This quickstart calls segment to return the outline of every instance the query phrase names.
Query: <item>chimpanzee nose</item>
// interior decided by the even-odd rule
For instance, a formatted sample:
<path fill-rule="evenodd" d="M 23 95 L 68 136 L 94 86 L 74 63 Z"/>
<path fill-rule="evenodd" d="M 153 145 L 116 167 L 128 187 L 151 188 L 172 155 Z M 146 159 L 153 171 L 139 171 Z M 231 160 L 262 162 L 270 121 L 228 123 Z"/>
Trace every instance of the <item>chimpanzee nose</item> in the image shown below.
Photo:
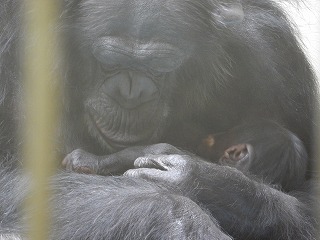
<path fill-rule="evenodd" d="M 142 104 L 152 100 L 156 98 L 158 92 L 157 88 L 152 79 L 144 74 L 138 72 L 124 71 L 112 76 L 112 77 L 107 80 L 104 87 L 105 87 L 107 95 L 115 101 L 121 106 L 125 108 L 135 108 Z"/>

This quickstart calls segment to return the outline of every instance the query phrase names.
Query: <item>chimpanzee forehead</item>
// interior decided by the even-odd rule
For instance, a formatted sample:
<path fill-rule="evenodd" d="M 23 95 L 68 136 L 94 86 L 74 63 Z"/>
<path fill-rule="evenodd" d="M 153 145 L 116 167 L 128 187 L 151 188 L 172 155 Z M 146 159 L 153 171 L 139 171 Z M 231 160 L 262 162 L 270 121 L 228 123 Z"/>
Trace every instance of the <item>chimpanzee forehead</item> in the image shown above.
<path fill-rule="evenodd" d="M 84 29 L 92 36 L 100 37 L 105 35 L 130 37 L 145 40 L 157 38 L 158 39 L 165 38 L 169 36 L 171 40 L 178 39 L 193 39 L 191 37 L 193 30 L 199 28 L 196 26 L 190 26 L 188 23 L 188 18 L 193 19 L 196 17 L 190 15 L 189 9 L 185 7 L 187 1 L 175 0 L 120 0 L 116 1 L 104 0 L 86 0 L 81 6 L 81 15 L 80 20 Z"/>

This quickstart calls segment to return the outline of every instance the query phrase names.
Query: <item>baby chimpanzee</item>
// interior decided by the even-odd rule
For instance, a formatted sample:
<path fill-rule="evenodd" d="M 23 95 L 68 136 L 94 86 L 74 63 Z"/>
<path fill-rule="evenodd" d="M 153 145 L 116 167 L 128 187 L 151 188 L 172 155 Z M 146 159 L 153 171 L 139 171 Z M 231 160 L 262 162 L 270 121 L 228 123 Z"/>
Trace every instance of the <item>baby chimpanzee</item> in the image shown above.
<path fill-rule="evenodd" d="M 305 178 L 307 166 L 307 161 L 308 157 L 305 149 L 302 143 L 295 135 L 288 133 L 288 131 L 275 123 L 269 122 L 264 129 L 255 128 L 255 124 L 250 124 L 250 127 L 246 124 L 241 125 L 226 132 L 215 134 L 208 134 L 202 141 L 198 147 L 197 154 L 212 162 L 223 165 L 234 167 L 243 172 L 253 174 L 267 182 L 273 184 L 278 185 L 287 191 L 291 190 L 293 186 L 295 186 Z M 273 135 L 278 135 L 278 143 L 281 141 L 283 144 L 276 144 L 271 140 Z M 282 147 L 291 141 L 293 143 L 287 151 L 283 151 Z M 297 159 L 295 156 L 301 156 Z"/>

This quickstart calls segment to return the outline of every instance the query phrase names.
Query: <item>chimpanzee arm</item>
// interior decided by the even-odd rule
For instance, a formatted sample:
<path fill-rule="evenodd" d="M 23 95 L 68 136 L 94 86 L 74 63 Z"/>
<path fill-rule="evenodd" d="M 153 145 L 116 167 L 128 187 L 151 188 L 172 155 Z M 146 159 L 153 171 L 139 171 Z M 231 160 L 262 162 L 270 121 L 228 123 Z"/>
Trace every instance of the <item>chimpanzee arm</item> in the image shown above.
<path fill-rule="evenodd" d="M 66 156 L 62 162 L 63 167 L 70 171 L 74 171 L 82 173 L 90 173 L 102 175 L 122 175 L 126 170 L 134 168 L 134 161 L 139 157 L 144 156 L 147 154 L 182 154 L 182 151 L 168 144 L 160 143 L 162 144 L 158 144 L 147 146 L 140 146 L 132 147 L 128 148 L 116 153 L 104 156 L 97 156 L 93 154 L 87 152 L 81 149 L 76 149 Z"/>
<path fill-rule="evenodd" d="M 117 177 L 104 177 L 93 175 L 86 175 L 74 173 L 60 173 L 54 177 L 50 187 L 53 194 L 52 199 L 52 225 L 50 225 L 50 239 L 58 240 L 67 239 L 117 240 L 128 239 L 199 239 L 222 240 L 232 240 L 229 236 L 222 231 L 214 218 L 190 199 L 180 195 L 178 190 L 174 188 L 167 188 L 139 178 Z M 23 240 L 26 233 L 29 218 L 20 210 L 28 193 L 29 180 L 17 171 L 11 172 L 0 169 L 0 212 L 0 240 Z"/>
<path fill-rule="evenodd" d="M 238 239 L 314 239 L 313 232 L 312 222 L 308 214 L 306 206 L 296 198 L 262 183 L 257 182 L 233 167 L 221 166 L 211 163 L 205 162 L 195 156 L 185 155 L 151 155 L 139 158 L 135 162 L 136 169 L 128 170 L 124 175 L 135 177 L 139 177 L 151 180 L 157 182 L 165 182 L 168 184 L 179 186 L 186 195 L 190 196 L 190 191 L 195 190 L 194 195 L 194 200 L 199 202 L 209 209 L 212 214 L 226 231 Z"/>
<path fill-rule="evenodd" d="M 262 183 L 257 182 L 249 178 L 234 168 L 224 167 L 208 164 L 201 164 L 199 168 L 198 179 L 199 184 L 197 196 L 197 199 L 209 209 L 219 222 L 224 229 L 228 229 L 227 232 L 242 239 L 313 239 L 314 230 L 309 218 L 308 207 L 296 198 Z"/>

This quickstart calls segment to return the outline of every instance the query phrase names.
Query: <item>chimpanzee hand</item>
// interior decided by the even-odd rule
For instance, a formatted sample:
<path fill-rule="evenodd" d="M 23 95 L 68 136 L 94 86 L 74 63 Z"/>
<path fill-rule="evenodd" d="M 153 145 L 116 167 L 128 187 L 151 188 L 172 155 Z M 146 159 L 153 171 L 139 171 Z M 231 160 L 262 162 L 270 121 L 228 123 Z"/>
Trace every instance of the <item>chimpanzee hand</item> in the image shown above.
<path fill-rule="evenodd" d="M 66 169 L 82 173 L 87 173 L 105 175 L 111 175 L 122 174 L 129 169 L 134 168 L 134 163 L 137 158 L 149 155 L 157 155 L 164 154 L 162 155 L 175 154 L 183 154 L 183 152 L 169 144 L 162 143 L 158 144 L 147 146 L 130 147 L 116 153 L 105 156 L 97 156 L 80 149 L 75 150 L 66 156 L 62 162 L 62 166 L 66 168 Z"/>
<path fill-rule="evenodd" d="M 94 155 L 85 151 L 81 149 L 76 149 L 70 153 L 63 159 L 62 164 L 62 165 L 66 170 L 73 171 L 81 173 L 94 174 L 98 173 L 99 168 L 99 164 L 103 157 Z"/>
<path fill-rule="evenodd" d="M 152 154 L 137 158 L 134 162 L 135 169 L 131 169 L 125 172 L 123 175 L 133 177 L 138 177 L 162 183 L 176 185 L 178 186 L 182 184 L 184 185 L 191 180 L 195 179 L 198 167 L 199 162 L 194 157 L 187 155 L 170 154 L 170 155 L 165 154 L 161 154 L 155 155 Z"/>

